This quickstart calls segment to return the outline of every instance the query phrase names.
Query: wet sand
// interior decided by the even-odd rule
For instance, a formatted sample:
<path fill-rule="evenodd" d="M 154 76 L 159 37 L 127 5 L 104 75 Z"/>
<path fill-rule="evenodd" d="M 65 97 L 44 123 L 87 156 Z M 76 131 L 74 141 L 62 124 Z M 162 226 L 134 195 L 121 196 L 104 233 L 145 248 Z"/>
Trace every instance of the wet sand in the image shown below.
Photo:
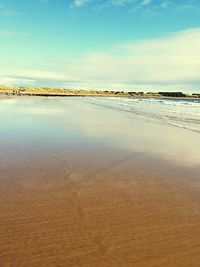
<path fill-rule="evenodd" d="M 52 140 L 42 136 L 45 129 L 43 122 L 43 132 L 37 140 L 28 142 L 29 133 L 23 132 L 9 139 L 1 134 L 0 170 L 1 174 L 0 181 L 0 266 L 28 266 L 45 266 L 122 267 L 158 267 L 162 266 L 171 267 L 199 267 L 200 259 L 200 171 L 199 166 L 185 164 L 181 165 L 172 160 L 163 159 L 152 153 L 130 151 L 119 147 L 109 146 L 101 140 L 95 143 L 92 137 L 88 143 L 83 137 L 79 139 L 68 138 L 65 144 L 54 131 Z M 9 125 L 5 125 L 5 129 L 10 129 Z M 52 129 L 52 125 L 48 125 L 48 129 Z"/>

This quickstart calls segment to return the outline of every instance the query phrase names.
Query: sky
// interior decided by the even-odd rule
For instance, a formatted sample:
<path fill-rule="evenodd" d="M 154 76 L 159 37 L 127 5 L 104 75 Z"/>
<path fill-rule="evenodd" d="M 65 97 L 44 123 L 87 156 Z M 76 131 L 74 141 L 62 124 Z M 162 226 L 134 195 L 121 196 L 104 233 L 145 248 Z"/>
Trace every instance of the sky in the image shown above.
<path fill-rule="evenodd" d="M 200 0 L 86 0 L 0 0 L 0 84 L 6 85 L 56 87 L 72 89 L 93 89 L 135 91 L 171 91 L 200 92 Z"/>

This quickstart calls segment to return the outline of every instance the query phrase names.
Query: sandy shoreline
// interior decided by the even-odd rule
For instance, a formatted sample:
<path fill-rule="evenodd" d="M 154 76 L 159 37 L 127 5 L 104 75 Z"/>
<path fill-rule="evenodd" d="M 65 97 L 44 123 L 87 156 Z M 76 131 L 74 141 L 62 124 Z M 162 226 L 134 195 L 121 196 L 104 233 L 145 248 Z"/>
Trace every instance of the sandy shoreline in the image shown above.
<path fill-rule="evenodd" d="M 193 150 L 188 150 L 192 136 L 198 145 L 195 133 L 187 133 L 180 129 L 174 129 L 152 124 L 138 120 L 134 117 L 128 118 L 127 114 L 82 102 L 47 100 L 13 98 L 3 102 L 4 112 L 1 117 L 0 142 L 0 266 L 26 266 L 113 267 L 189 267 L 198 267 L 200 260 L 200 190 L 198 157 L 194 159 L 195 165 L 180 156 L 186 151 L 192 156 Z M 177 148 L 167 139 L 163 144 L 163 138 L 158 139 L 156 132 L 170 133 L 177 143 Z M 182 133 L 183 142 L 176 138 L 176 133 Z M 185 150 L 180 149 L 187 140 Z M 141 129 L 146 130 L 142 135 Z M 166 143 L 169 147 L 165 148 Z"/>

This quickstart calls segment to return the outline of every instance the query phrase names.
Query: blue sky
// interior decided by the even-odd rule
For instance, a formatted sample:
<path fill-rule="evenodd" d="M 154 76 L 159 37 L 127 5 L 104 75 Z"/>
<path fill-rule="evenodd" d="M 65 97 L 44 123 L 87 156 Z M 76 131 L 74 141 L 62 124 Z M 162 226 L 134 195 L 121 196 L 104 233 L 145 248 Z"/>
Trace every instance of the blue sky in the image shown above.
<path fill-rule="evenodd" d="M 70 0 L 0 0 L 0 84 L 15 85 L 50 86 L 69 88 L 78 88 L 138 90 L 169 90 L 200 91 L 200 50 L 200 0 L 179 0 L 175 1 L 165 0 Z"/>

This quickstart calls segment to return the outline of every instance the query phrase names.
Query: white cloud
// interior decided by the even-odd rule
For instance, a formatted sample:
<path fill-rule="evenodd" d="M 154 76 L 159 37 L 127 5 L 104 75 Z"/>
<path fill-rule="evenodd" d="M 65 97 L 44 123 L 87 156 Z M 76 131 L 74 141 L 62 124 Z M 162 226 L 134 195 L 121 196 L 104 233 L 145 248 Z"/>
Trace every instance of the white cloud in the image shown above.
<path fill-rule="evenodd" d="M 116 48 L 115 54 L 103 53 L 90 54 L 86 57 L 76 61 L 67 70 L 67 74 L 70 71 L 73 76 L 77 76 L 78 80 L 94 84 L 102 84 L 118 88 L 119 87 L 130 87 L 159 88 L 165 86 L 187 89 L 188 86 L 200 88 L 200 80 L 199 76 L 200 70 L 200 29 L 192 29 L 181 32 L 172 34 L 162 38 L 150 40 L 145 40 L 128 44 L 122 45 Z"/>
<path fill-rule="evenodd" d="M 168 35 L 164 37 L 155 39 L 138 41 L 113 47 L 112 53 L 92 53 L 80 58 L 74 59 L 71 63 L 66 63 L 61 72 L 27 70 L 21 69 L 9 71 L 4 69 L 0 70 L 2 75 L 15 77 L 39 81 L 44 85 L 49 81 L 66 87 L 75 88 L 95 88 L 109 89 L 146 90 L 185 90 L 200 91 L 200 79 L 199 75 L 200 71 L 200 28 L 183 31 Z"/>
<path fill-rule="evenodd" d="M 0 30 L 0 38 L 3 37 L 8 37 L 19 36 L 23 36 L 28 34 L 25 32 L 20 32 L 10 31 L 4 30 Z"/>
<path fill-rule="evenodd" d="M 143 0 L 142 3 L 143 6 L 149 5 L 152 1 L 150 0 Z"/>
<path fill-rule="evenodd" d="M 162 8 L 167 8 L 171 5 L 171 1 L 161 1 L 160 6 Z"/>
<path fill-rule="evenodd" d="M 0 30 L 0 37 L 6 37 L 12 35 L 12 32 L 6 31 L 4 31 Z"/>
<path fill-rule="evenodd" d="M 194 8 L 199 9 L 200 5 L 198 1 L 194 0 L 184 0 L 180 2 L 176 1 L 168 0 L 106 0 L 108 1 L 102 0 L 93 1 L 91 0 L 73 0 L 73 5 L 71 6 L 79 7 L 83 6 L 88 3 L 92 4 L 94 6 L 98 7 L 98 9 L 104 8 L 108 8 L 114 6 L 119 6 L 117 7 L 124 6 L 128 6 L 136 9 L 140 8 L 140 10 L 152 8 L 154 9 L 155 8 L 157 12 L 162 10 L 170 8 L 173 9 L 190 9 Z"/>
<path fill-rule="evenodd" d="M 45 79 L 56 80 L 61 81 L 67 78 L 67 76 L 65 74 L 56 72 L 48 71 L 33 70 L 23 69 L 22 68 L 16 71 L 15 70 L 15 75 L 19 77 L 20 76 L 29 77 L 35 79 Z"/>
<path fill-rule="evenodd" d="M 21 84 L 25 84 L 29 85 L 32 84 L 34 80 L 30 79 L 22 78 L 6 77 L 0 77 L 0 84 L 4 85 L 8 85 L 6 84 L 11 85 Z"/>
<path fill-rule="evenodd" d="M 79 7 L 83 6 L 85 4 L 91 0 L 74 0 L 74 6 Z"/>
<path fill-rule="evenodd" d="M 131 1 L 123 0 L 111 0 L 110 3 L 110 4 L 117 5 L 122 5 L 128 3 L 126 2 L 130 2 Z"/>

